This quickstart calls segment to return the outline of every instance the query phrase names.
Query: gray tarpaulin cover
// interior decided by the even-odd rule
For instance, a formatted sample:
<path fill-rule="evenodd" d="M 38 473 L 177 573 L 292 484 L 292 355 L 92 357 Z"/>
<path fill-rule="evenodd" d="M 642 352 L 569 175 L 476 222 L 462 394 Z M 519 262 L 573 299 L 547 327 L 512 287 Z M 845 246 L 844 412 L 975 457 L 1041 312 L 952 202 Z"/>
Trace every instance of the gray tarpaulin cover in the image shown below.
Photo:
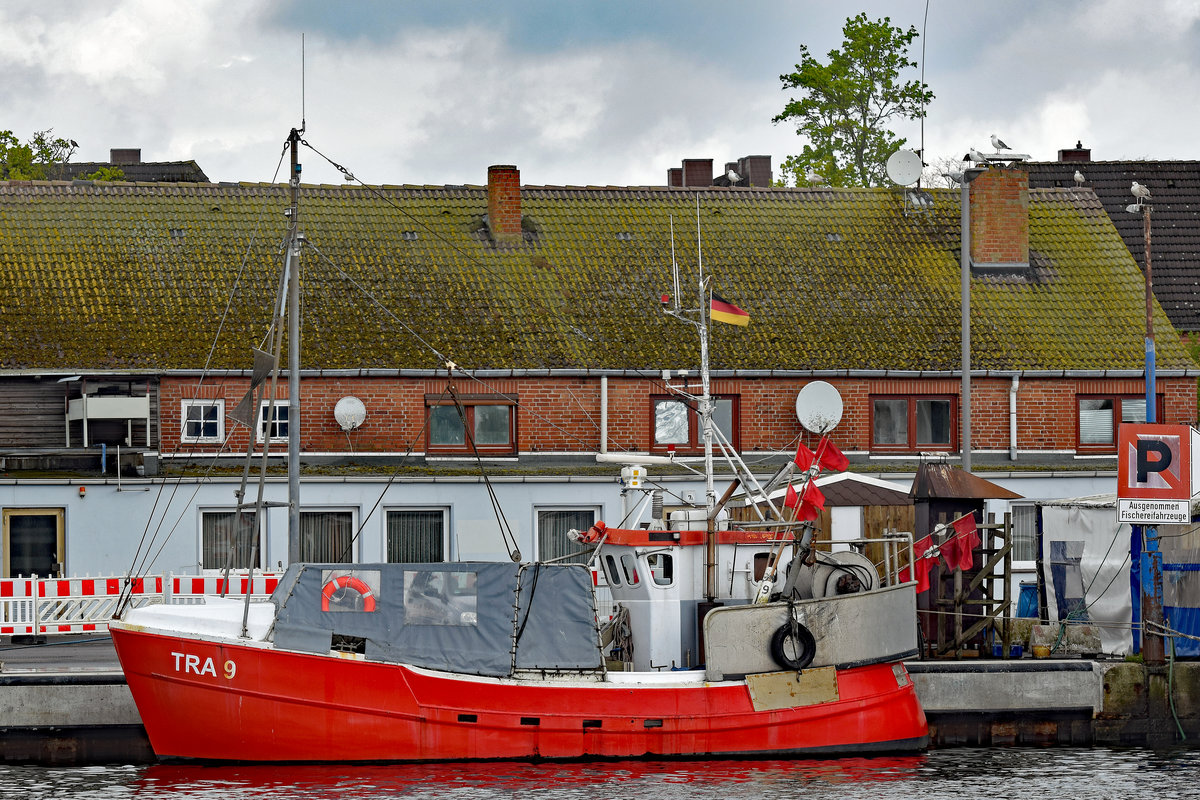
<path fill-rule="evenodd" d="M 500 677 L 511 675 L 515 664 L 521 669 L 599 669 L 601 665 L 590 572 L 581 566 L 464 562 L 427 564 L 301 564 L 290 567 L 271 599 L 278 605 L 274 642 L 279 648 L 322 653 L 330 651 L 335 636 L 363 640 L 367 658 L 456 672 Z"/>

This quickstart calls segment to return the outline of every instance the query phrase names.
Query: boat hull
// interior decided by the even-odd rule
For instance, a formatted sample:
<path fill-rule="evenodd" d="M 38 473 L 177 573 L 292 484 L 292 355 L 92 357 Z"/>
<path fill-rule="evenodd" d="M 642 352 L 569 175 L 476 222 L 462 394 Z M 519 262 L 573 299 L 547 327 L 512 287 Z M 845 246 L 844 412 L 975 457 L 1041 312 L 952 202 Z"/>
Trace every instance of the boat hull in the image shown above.
<path fill-rule="evenodd" d="M 477 678 L 355 658 L 277 650 L 271 646 L 184 636 L 113 623 L 112 637 L 152 746 L 159 757 L 223 761 L 326 762 L 673 757 L 716 755 L 824 755 L 923 750 L 929 731 L 913 687 L 901 664 L 880 664 L 836 671 L 836 698 L 795 707 L 763 709 L 743 681 L 703 682 L 655 675 L 652 682 Z"/>

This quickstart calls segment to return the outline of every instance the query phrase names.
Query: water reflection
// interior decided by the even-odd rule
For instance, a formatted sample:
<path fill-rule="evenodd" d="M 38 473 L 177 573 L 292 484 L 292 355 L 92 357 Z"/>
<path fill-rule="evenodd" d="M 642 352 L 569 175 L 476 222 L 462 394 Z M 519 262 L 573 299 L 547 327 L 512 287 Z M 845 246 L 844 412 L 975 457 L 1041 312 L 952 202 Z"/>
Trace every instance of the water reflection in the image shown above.
<path fill-rule="evenodd" d="M 254 795 L 279 800 L 337 797 L 341 800 L 394 797 L 464 800 L 612 800 L 778 800 L 782 798 L 892 800 L 915 798 L 987 798 L 1022 800 L 1037 798 L 1133 798 L 1153 792 L 1156 798 L 1193 797 L 1200 768 L 1200 750 L 1165 751 L 1064 748 L 1060 749 L 963 749 L 933 751 L 920 756 L 814 760 L 706 761 L 648 761 L 529 764 L 508 762 L 404 765 L 219 766 L 175 765 L 62 768 L 0 766 L 0 797 L 119 798 L 166 800 L 230 800 Z"/>
<path fill-rule="evenodd" d="M 673 796 L 734 798 L 766 791 L 777 797 L 781 790 L 800 789 L 804 786 L 906 780 L 925 763 L 926 756 L 859 758 L 822 761 L 644 761 L 531 764 L 500 762 L 345 767 L 328 765 L 215 767 L 184 765 L 160 765 L 147 768 L 137 783 L 137 789 L 177 793 L 171 796 L 191 797 L 226 796 L 220 793 L 270 793 L 272 797 L 311 797 L 336 795 L 347 800 L 401 794 L 410 797 L 444 798 L 462 795 L 471 797 L 552 795 L 560 798 L 610 796 L 616 792 L 628 798 Z"/>

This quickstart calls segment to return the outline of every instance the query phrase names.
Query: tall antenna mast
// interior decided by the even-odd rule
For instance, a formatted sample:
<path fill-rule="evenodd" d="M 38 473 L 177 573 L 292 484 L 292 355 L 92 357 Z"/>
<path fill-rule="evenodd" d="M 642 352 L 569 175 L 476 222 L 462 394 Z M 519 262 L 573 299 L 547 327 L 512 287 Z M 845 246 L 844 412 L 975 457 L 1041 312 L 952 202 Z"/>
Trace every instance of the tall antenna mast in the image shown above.
<path fill-rule="evenodd" d="M 303 133 L 306 129 L 306 72 L 305 49 L 305 34 L 302 32 L 301 73 L 302 93 L 301 91 L 302 118 L 299 132 Z"/>

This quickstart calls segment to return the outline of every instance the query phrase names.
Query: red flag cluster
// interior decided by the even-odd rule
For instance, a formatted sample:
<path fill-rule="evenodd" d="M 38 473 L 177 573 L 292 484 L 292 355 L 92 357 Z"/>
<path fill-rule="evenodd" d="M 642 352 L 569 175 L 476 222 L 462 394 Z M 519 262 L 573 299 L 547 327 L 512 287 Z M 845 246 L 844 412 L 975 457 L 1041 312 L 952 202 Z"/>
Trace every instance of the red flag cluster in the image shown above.
<path fill-rule="evenodd" d="M 935 547 L 932 536 L 926 536 L 914 543 L 915 569 L 906 567 L 901 570 L 899 577 L 902 582 L 917 580 L 916 590 L 918 594 L 930 589 L 929 572 L 936 563 L 939 555 L 943 558 L 948 568 L 966 570 L 973 568 L 974 562 L 973 551 L 981 542 L 973 514 L 968 514 L 954 521 L 951 526 L 954 531 L 953 535 L 940 545 Z"/>
<path fill-rule="evenodd" d="M 789 485 L 784 503 L 785 507 L 796 509 L 795 519 L 799 521 L 810 521 L 818 518 L 825 502 L 825 496 L 811 480 L 805 484 L 801 493 L 797 493 L 794 487 Z"/>
<path fill-rule="evenodd" d="M 849 465 L 848 459 L 827 437 L 823 437 L 818 445 L 816 453 L 808 449 L 803 443 L 799 443 L 795 461 L 796 465 L 802 470 L 809 470 L 815 463 L 820 470 L 827 470 L 833 472 L 845 471 Z"/>
<path fill-rule="evenodd" d="M 825 498 L 813 481 L 822 469 L 834 472 L 843 471 L 850 465 L 847 457 L 826 437 L 822 437 L 815 453 L 800 442 L 794 461 L 799 468 L 807 473 L 816 465 L 815 474 L 810 474 L 801 491 L 797 492 L 794 486 L 789 485 L 784 502 L 785 507 L 796 509 L 796 519 L 800 521 L 809 521 L 817 519 L 825 504 Z"/>

